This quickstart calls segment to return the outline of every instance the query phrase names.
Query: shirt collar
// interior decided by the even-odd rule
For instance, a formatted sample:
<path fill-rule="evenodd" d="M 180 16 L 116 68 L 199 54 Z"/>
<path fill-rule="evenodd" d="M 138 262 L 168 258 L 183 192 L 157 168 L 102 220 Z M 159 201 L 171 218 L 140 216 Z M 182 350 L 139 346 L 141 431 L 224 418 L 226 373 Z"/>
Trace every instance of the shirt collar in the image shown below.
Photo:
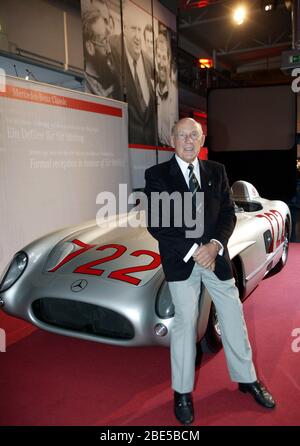
<path fill-rule="evenodd" d="M 198 164 L 199 165 L 197 156 L 192 163 L 185 162 L 185 161 L 180 158 L 177 154 L 175 154 L 175 158 L 184 175 L 185 175 L 188 170 L 188 168 L 189 164 L 193 164 L 195 170 L 196 169 L 197 169 Z"/>

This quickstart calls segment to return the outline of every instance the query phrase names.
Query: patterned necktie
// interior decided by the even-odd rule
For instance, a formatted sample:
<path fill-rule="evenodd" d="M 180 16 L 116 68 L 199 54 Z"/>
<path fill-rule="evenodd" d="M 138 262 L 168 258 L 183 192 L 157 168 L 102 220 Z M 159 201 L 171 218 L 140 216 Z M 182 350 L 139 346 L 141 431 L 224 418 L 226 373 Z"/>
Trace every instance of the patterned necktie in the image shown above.
<path fill-rule="evenodd" d="M 195 175 L 194 170 L 194 166 L 193 164 L 189 164 L 188 168 L 190 172 L 189 173 L 189 188 L 192 193 L 193 213 L 193 218 L 195 218 L 195 214 L 194 214 L 196 206 L 196 192 L 199 191 L 200 191 L 200 186 L 198 181 Z"/>
<path fill-rule="evenodd" d="M 198 181 L 195 175 L 194 170 L 194 166 L 193 164 L 189 164 L 188 168 L 190 172 L 189 173 L 189 188 L 190 190 L 193 194 L 193 199 L 194 197 L 195 192 L 200 191 L 200 186 Z"/>
<path fill-rule="evenodd" d="M 137 61 L 135 60 L 133 61 L 134 71 L 134 80 L 136 88 L 137 93 L 138 101 L 140 105 L 140 110 L 142 114 L 144 114 L 146 110 L 146 104 L 143 95 L 140 83 L 137 72 Z"/>

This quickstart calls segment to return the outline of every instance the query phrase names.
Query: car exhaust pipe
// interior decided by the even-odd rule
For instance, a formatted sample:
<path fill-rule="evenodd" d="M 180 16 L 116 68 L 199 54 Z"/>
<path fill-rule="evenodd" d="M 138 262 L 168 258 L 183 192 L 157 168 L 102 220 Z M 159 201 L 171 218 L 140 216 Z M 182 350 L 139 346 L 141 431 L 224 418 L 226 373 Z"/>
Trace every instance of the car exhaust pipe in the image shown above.
<path fill-rule="evenodd" d="M 0 296 L 0 308 L 4 307 L 5 303 L 4 305 L 4 301 Z"/>

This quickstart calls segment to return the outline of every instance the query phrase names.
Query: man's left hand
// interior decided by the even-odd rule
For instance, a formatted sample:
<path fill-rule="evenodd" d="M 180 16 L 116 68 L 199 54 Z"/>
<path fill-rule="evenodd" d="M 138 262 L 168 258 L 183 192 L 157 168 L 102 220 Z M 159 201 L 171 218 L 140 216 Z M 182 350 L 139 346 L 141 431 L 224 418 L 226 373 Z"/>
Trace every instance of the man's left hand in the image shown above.
<path fill-rule="evenodd" d="M 197 248 L 193 255 L 193 258 L 195 262 L 205 268 L 210 268 L 210 270 L 214 263 L 219 250 L 216 244 L 210 242 L 210 243 L 200 246 Z"/>

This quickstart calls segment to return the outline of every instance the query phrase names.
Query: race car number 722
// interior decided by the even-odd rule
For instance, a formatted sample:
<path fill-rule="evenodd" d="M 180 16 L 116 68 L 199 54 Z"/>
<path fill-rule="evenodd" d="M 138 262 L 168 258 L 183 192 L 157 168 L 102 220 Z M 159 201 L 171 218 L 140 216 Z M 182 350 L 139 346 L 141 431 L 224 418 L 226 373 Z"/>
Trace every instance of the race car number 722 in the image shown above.
<path fill-rule="evenodd" d="M 132 256 L 138 257 L 144 255 L 151 257 L 153 259 L 150 263 L 143 265 L 129 267 L 111 271 L 108 277 L 114 279 L 130 283 L 137 286 L 142 280 L 129 274 L 131 273 L 156 269 L 161 263 L 160 256 L 155 252 L 148 250 L 140 249 L 129 254 Z M 95 267 L 106 262 L 113 260 L 122 256 L 127 250 L 125 246 L 118 244 L 107 244 L 96 248 L 97 251 L 103 251 L 107 249 L 115 249 L 115 252 L 105 257 L 89 262 L 77 267 L 73 272 L 76 273 L 101 276 L 105 270 L 96 268 Z M 71 253 L 67 256 L 53 268 L 48 272 L 55 272 L 64 265 L 85 252 L 97 246 L 97 245 L 86 244 L 77 239 L 75 239 L 71 242 L 81 248 Z"/>

